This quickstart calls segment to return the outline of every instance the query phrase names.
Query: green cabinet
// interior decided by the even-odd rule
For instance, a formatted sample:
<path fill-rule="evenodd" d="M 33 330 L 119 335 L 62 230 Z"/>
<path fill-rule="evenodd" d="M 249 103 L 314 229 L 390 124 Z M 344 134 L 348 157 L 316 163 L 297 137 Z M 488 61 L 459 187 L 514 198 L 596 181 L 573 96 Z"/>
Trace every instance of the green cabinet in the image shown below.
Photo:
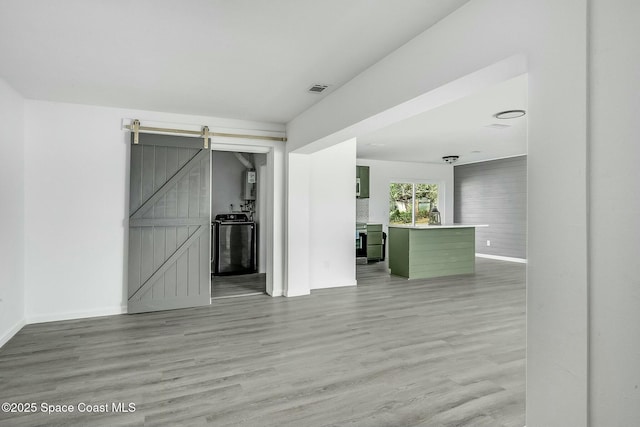
<path fill-rule="evenodd" d="M 473 274 L 475 270 L 475 226 L 451 228 L 435 226 L 424 227 L 394 226 L 389 226 L 389 268 L 392 275 L 404 277 L 409 279 L 437 277 L 464 274 Z"/>
<path fill-rule="evenodd" d="M 356 166 L 356 198 L 369 198 L 369 174 L 369 166 Z"/>
<path fill-rule="evenodd" d="M 382 224 L 367 224 L 367 261 L 380 261 L 384 259 L 383 234 L 382 228 Z"/>
<path fill-rule="evenodd" d="M 367 245 L 367 261 L 380 261 L 383 259 L 382 246 L 383 245 Z"/>

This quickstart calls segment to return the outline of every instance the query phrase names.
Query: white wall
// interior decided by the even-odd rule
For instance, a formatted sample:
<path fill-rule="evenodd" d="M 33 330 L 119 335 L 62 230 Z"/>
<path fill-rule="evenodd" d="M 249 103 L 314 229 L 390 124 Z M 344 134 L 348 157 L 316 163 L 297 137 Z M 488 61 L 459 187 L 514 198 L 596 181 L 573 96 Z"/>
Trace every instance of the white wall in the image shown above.
<path fill-rule="evenodd" d="M 24 275 L 24 101 L 21 95 L 8 85 L 4 80 L 0 79 L 0 157 L 3 161 L 0 170 L 0 331 L 0 347 L 6 343 L 25 323 Z"/>
<path fill-rule="evenodd" d="M 247 169 L 237 158 L 233 152 L 217 151 L 213 151 L 212 156 L 212 216 L 221 213 L 230 213 L 230 205 L 233 204 L 233 211 L 240 211 L 245 199 L 242 198 L 243 186 L 243 177 L 244 173 Z M 253 164 L 255 169 L 258 169 L 258 165 L 266 165 L 266 155 L 258 153 L 243 153 L 244 157 Z"/>
<path fill-rule="evenodd" d="M 502 68 L 501 80 L 529 71 L 529 155 L 528 198 L 527 348 L 527 426 L 583 426 L 587 424 L 588 401 L 587 354 L 588 331 L 587 302 L 587 173 L 587 105 L 586 101 L 587 37 L 587 0 L 569 0 L 560 2 L 548 0 L 473 0 L 332 93 L 288 124 L 289 150 L 300 153 L 327 147 L 359 129 L 373 129 L 377 123 L 390 123 L 420 112 L 409 111 L 413 100 L 437 91 L 439 87 L 509 58 L 525 54 L 528 69 Z M 304 258 L 304 245 L 295 249 L 297 258 Z M 289 218 L 297 213 L 289 198 Z M 551 205 L 555 221 L 549 221 L 548 209 Z M 289 184 L 298 178 L 290 169 Z M 288 234 L 297 233 L 296 229 L 289 223 Z M 316 264 L 307 251 L 307 263 Z M 396 108 L 399 104 L 406 108 L 400 114 Z"/>
<path fill-rule="evenodd" d="M 233 211 L 240 211 L 244 201 L 241 197 L 242 191 L 242 179 L 243 173 L 246 169 L 235 156 L 233 152 L 212 151 L 212 199 L 211 203 L 212 207 L 212 216 L 221 213 L 231 213 L 230 205 L 233 204 Z M 251 153 L 244 156 L 251 161 Z"/>
<path fill-rule="evenodd" d="M 311 262 L 315 262 L 310 258 L 310 222 L 311 162 L 310 155 L 291 153 L 287 155 L 287 187 L 286 252 L 286 283 L 285 296 L 291 297 L 295 296 L 308 295 L 310 291 L 309 275 Z"/>
<path fill-rule="evenodd" d="M 422 182 L 437 183 L 439 187 L 439 199 L 438 206 L 444 223 L 453 223 L 453 201 L 454 197 L 453 166 L 445 164 L 419 163 L 383 161 L 366 159 L 357 159 L 356 164 L 370 167 L 369 223 L 380 223 L 387 227 L 389 223 L 389 184 L 393 182 Z"/>
<path fill-rule="evenodd" d="M 37 101 L 26 101 L 25 172 L 25 256 L 26 316 L 28 322 L 34 322 L 120 313 L 124 311 L 126 304 L 125 275 L 126 261 L 126 233 L 128 221 L 128 133 L 120 129 L 123 118 L 140 118 L 144 124 L 146 120 L 174 124 L 208 125 L 212 131 L 230 131 L 234 129 L 240 134 L 252 129 L 282 131 L 282 126 L 242 121 Z M 276 235 L 283 232 L 280 222 L 272 232 Z M 275 280 L 282 280 L 282 273 L 275 271 Z M 276 253 L 273 260 L 275 266 L 281 261 Z M 282 209 L 277 209 L 276 218 L 282 218 Z M 279 158 L 276 167 L 282 167 L 283 163 Z M 283 288 L 281 283 L 273 283 L 279 289 Z"/>
<path fill-rule="evenodd" d="M 637 117 L 640 110 L 640 97 L 638 89 L 640 66 L 637 44 L 640 34 L 637 21 L 640 16 L 640 2 L 628 0 L 593 0 L 591 4 L 590 89 L 590 212 L 590 374 L 591 383 L 590 398 L 591 425 L 618 427 L 640 425 L 640 302 L 640 264 L 637 259 L 640 252 L 640 173 L 638 167 L 640 159 L 640 122 Z"/>
<path fill-rule="evenodd" d="M 310 155 L 310 220 L 308 225 L 310 229 L 310 255 L 309 282 L 310 289 L 315 289 L 356 285 L 355 270 L 355 206 L 356 202 L 354 186 L 355 180 L 356 141 L 353 139 Z"/>

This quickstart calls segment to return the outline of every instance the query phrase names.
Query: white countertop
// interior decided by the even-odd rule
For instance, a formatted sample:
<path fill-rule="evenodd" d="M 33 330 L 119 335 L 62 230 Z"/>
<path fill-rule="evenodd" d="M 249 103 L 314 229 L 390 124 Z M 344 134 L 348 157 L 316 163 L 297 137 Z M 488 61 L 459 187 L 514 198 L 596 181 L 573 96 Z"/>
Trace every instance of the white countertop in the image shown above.
<path fill-rule="evenodd" d="M 488 224 L 453 224 L 431 225 L 427 224 L 407 225 L 395 224 L 393 225 L 389 225 L 389 228 L 397 228 L 420 229 L 436 229 L 463 228 L 488 227 Z"/>

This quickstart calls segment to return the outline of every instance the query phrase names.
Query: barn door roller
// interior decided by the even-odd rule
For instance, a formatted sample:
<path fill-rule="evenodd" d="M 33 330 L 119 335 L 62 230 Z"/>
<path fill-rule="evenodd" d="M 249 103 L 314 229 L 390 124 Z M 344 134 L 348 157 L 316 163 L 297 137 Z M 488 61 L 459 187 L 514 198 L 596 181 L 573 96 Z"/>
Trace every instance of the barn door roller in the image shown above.
<path fill-rule="evenodd" d="M 138 144 L 139 143 L 139 139 L 140 121 L 136 119 L 132 121 L 132 129 L 134 133 L 134 144 Z"/>
<path fill-rule="evenodd" d="M 209 133 L 209 129 L 207 126 L 203 126 L 202 129 L 202 134 L 204 141 L 204 149 L 208 149 Z"/>

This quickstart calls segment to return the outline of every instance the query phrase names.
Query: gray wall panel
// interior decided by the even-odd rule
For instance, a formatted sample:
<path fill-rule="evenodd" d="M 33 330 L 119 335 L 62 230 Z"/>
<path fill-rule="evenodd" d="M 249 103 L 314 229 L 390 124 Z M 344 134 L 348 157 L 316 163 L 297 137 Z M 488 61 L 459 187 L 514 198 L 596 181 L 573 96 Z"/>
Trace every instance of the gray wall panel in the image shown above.
<path fill-rule="evenodd" d="M 476 252 L 485 254 L 519 258 L 526 258 L 526 231 L 527 173 L 526 156 L 509 158 L 458 166 L 454 166 L 454 222 L 466 223 L 489 224 L 489 228 L 478 228 L 476 232 Z M 491 241 L 491 246 L 486 245 L 487 240 Z"/>

